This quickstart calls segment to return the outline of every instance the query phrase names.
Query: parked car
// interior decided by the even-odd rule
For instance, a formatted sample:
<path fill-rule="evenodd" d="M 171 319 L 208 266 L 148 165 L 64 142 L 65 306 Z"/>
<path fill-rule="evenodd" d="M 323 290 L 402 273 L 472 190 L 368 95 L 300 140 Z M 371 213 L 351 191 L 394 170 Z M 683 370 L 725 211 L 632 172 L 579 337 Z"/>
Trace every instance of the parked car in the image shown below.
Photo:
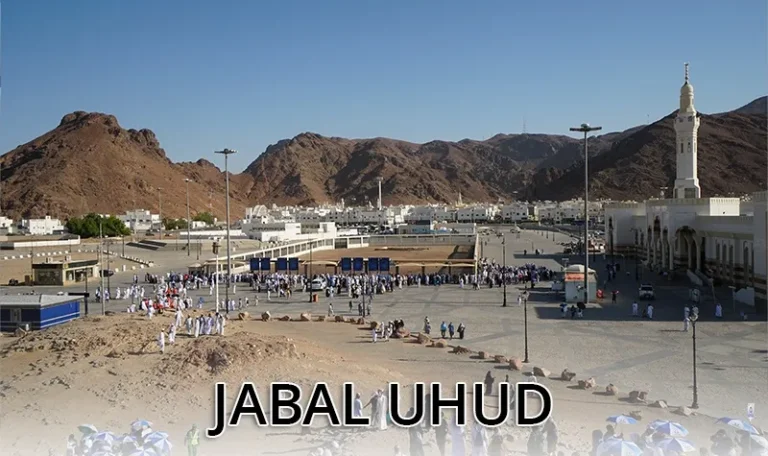
<path fill-rule="evenodd" d="M 109 277 L 113 276 L 115 272 L 113 270 L 105 269 L 100 271 L 100 276 L 103 277 Z"/>
<path fill-rule="evenodd" d="M 655 295 L 654 288 L 652 285 L 648 284 L 642 284 L 639 289 L 639 297 L 642 301 L 644 299 L 653 300 L 655 299 Z"/>
<path fill-rule="evenodd" d="M 326 282 L 324 279 L 320 278 L 316 278 L 311 281 L 311 291 L 323 291 L 326 287 Z"/>

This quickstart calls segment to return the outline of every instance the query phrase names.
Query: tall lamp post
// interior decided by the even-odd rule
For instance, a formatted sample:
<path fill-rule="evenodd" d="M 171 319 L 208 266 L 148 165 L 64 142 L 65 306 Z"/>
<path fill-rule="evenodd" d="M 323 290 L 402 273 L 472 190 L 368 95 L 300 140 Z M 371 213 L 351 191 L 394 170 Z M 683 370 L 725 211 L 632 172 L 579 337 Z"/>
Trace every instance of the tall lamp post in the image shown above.
<path fill-rule="evenodd" d="M 309 292 L 310 290 L 309 301 L 310 303 L 314 302 L 314 291 L 312 285 L 313 276 L 312 271 L 312 267 L 313 245 L 313 241 L 311 238 L 309 241 L 310 254 L 309 259 L 309 278 L 308 276 L 309 284 Z"/>
<path fill-rule="evenodd" d="M 227 304 L 227 308 L 228 310 L 230 281 L 232 268 L 231 259 L 231 247 L 230 224 L 230 205 L 228 159 L 229 155 L 237 153 L 237 151 L 229 149 L 224 149 L 220 151 L 215 151 L 215 153 L 224 155 L 225 163 L 224 172 L 225 170 L 226 188 L 226 240 L 227 262 L 227 275 L 225 293 L 225 297 Z"/>
<path fill-rule="evenodd" d="M 160 223 L 159 230 L 159 241 L 162 242 L 163 240 L 163 228 L 162 207 L 162 192 L 163 188 L 158 186 L 157 190 L 158 190 L 159 212 L 159 219 Z"/>
<path fill-rule="evenodd" d="M 187 252 L 189 257 L 191 254 L 190 250 L 191 224 L 190 212 L 189 193 L 189 185 L 190 179 L 186 177 L 185 181 L 186 185 L 186 192 L 187 226 Z"/>
<path fill-rule="evenodd" d="M 697 371 L 697 364 L 696 341 L 696 323 L 699 316 L 697 312 L 692 312 L 689 316 L 692 328 L 693 359 L 693 401 L 691 407 L 693 409 L 699 409 L 698 398 Z"/>
<path fill-rule="evenodd" d="M 528 337 L 528 330 L 527 307 L 527 294 L 524 299 L 524 359 L 523 363 L 529 363 Z"/>
<path fill-rule="evenodd" d="M 584 200 L 584 302 L 586 305 L 589 301 L 589 260 L 588 237 L 589 216 L 588 211 L 588 133 L 595 131 L 599 131 L 603 128 L 598 126 L 593 127 L 586 123 L 576 127 L 570 128 L 570 131 L 584 133 L 584 175 L 585 179 Z"/>
<path fill-rule="evenodd" d="M 503 298 L 503 302 L 502 307 L 507 307 L 507 300 L 506 265 L 506 234 L 502 232 L 500 235 L 502 239 L 503 266 L 502 268 Z"/>

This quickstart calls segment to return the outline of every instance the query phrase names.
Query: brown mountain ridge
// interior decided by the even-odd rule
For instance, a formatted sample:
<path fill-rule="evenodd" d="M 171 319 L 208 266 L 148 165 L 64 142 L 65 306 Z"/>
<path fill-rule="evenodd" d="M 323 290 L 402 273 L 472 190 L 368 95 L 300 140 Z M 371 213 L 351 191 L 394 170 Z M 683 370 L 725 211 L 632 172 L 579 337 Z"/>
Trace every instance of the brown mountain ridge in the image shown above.
<path fill-rule="evenodd" d="M 381 176 L 385 204 L 454 202 L 460 191 L 465 201 L 494 201 L 517 198 L 563 200 L 583 193 L 582 141 L 568 136 L 539 134 L 500 134 L 486 140 L 439 141 L 417 144 L 388 138 L 350 139 L 303 133 L 270 146 L 241 173 L 229 176 L 232 219 L 240 218 L 246 205 L 277 204 L 307 205 L 345 200 L 348 205 L 376 201 L 376 178 Z M 189 179 L 191 213 L 210 210 L 221 219 L 224 215 L 224 173 L 208 160 L 176 163 L 169 160 L 152 130 L 123 129 L 113 115 L 77 112 L 65 115 L 58 127 L 0 157 L 3 213 L 11 217 L 38 217 L 47 214 L 63 218 L 90 212 L 117 214 L 138 207 L 157 212 L 161 203 L 163 216 L 184 217 L 186 213 L 185 179 Z M 590 138 L 590 194 L 597 198 L 642 199 L 657 195 L 661 186 L 671 187 L 674 180 L 673 114 L 652 124 Z M 699 136 L 699 175 L 704 196 L 740 194 L 765 188 L 767 120 L 765 96 L 734 111 L 703 116 Z"/>

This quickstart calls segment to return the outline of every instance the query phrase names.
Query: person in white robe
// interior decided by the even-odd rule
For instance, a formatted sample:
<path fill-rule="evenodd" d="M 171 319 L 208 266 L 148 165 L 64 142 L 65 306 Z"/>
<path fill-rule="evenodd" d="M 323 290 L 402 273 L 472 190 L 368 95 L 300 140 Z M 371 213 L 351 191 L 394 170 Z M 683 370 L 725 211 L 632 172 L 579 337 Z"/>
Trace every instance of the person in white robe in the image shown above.
<path fill-rule="evenodd" d="M 358 393 L 357 392 L 353 405 L 353 417 L 362 417 L 362 412 L 363 406 L 360 394 Z"/>
<path fill-rule="evenodd" d="M 651 304 L 649 304 L 647 308 L 647 312 L 648 318 L 652 320 L 653 318 L 653 314 L 654 306 Z"/>
<path fill-rule="evenodd" d="M 464 427 L 458 425 L 456 417 L 454 417 L 449 423 L 449 429 L 451 437 L 451 444 L 452 456 L 465 456 Z"/>
<path fill-rule="evenodd" d="M 147 310 L 147 314 L 149 319 L 151 320 L 153 316 L 154 312 L 154 307 L 150 304 Z"/>
<path fill-rule="evenodd" d="M 722 318 L 722 311 L 723 313 L 722 305 L 718 302 L 715 307 L 715 317 L 718 318 Z"/>
<path fill-rule="evenodd" d="M 187 335 L 192 337 L 193 331 L 194 327 L 193 329 L 194 324 L 192 316 L 188 316 L 185 323 L 187 331 Z"/>
<path fill-rule="evenodd" d="M 183 317 L 183 313 L 180 308 L 178 308 L 175 315 L 175 324 L 177 327 L 181 327 L 183 321 L 184 321 Z"/>
<path fill-rule="evenodd" d="M 488 441 L 486 431 L 484 426 L 477 422 L 475 422 L 472 432 L 472 456 L 487 456 L 487 451 Z"/>
<path fill-rule="evenodd" d="M 637 302 L 636 301 L 632 303 L 632 316 L 635 317 L 639 316 L 639 311 L 638 307 L 639 307 Z"/>
<path fill-rule="evenodd" d="M 377 429 L 382 431 L 387 429 L 388 403 L 387 396 L 384 395 L 383 391 L 380 390 L 377 400 L 378 404 L 376 426 Z"/>
<path fill-rule="evenodd" d="M 165 346 L 165 331 L 161 331 L 161 332 L 158 338 L 158 343 L 161 354 L 164 354 Z"/>
<path fill-rule="evenodd" d="M 176 325 L 172 323 L 169 329 L 169 335 L 168 339 L 170 344 L 174 344 L 175 343 L 176 329 Z"/>
<path fill-rule="evenodd" d="M 377 335 L 377 331 L 374 327 L 374 329 L 372 329 L 372 342 L 375 343 L 377 342 L 378 334 Z"/>
<path fill-rule="evenodd" d="M 199 337 L 201 330 L 201 322 L 200 318 L 196 318 L 194 324 L 194 337 L 197 338 Z"/>

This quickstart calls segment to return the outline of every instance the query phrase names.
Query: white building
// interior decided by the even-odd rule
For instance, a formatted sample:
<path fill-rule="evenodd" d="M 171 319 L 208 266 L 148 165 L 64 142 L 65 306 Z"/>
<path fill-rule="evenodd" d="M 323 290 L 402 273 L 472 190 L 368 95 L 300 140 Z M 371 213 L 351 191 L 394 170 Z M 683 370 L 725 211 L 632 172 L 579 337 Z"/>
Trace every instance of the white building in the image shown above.
<path fill-rule="evenodd" d="M 23 219 L 19 227 L 21 233 L 32 235 L 46 235 L 61 234 L 65 232 L 65 228 L 59 219 L 51 218 L 49 215 L 42 219 Z"/>
<path fill-rule="evenodd" d="M 673 271 L 690 276 L 692 281 L 705 280 L 736 287 L 738 300 L 755 305 L 758 312 L 764 314 L 766 310 L 766 266 L 768 262 L 768 217 L 766 209 L 768 202 L 765 191 L 753 194 L 751 203 L 742 205 L 739 198 L 701 198 L 697 170 L 697 132 L 700 125 L 700 117 L 694 107 L 694 92 L 688 77 L 688 69 L 686 64 L 685 80 L 680 93 L 680 106 L 675 121 L 676 141 L 673 146 L 676 154 L 676 176 L 673 198 L 651 200 L 639 203 L 614 203 L 606 205 L 606 252 L 638 257 L 656 270 Z"/>
<path fill-rule="evenodd" d="M 149 210 L 139 209 L 131 211 L 126 211 L 125 214 L 117 216 L 131 231 L 136 232 L 149 230 L 161 223 L 160 216 L 159 214 L 152 214 Z"/>
<path fill-rule="evenodd" d="M 501 207 L 499 213 L 504 222 L 513 222 L 532 221 L 537 220 L 538 213 L 539 211 L 537 206 L 528 204 L 524 202 L 515 202 Z"/>
<path fill-rule="evenodd" d="M 497 206 L 468 206 L 459 208 L 456 213 L 456 222 L 463 223 L 475 222 L 482 223 L 494 221 L 497 211 Z"/>
<path fill-rule="evenodd" d="M 14 220 L 4 216 L 0 216 L 0 234 L 4 235 L 11 234 L 15 232 Z"/>
<path fill-rule="evenodd" d="M 404 217 L 405 222 L 410 223 L 431 221 L 440 222 L 455 222 L 457 219 L 456 215 L 457 213 L 456 209 L 444 206 L 431 206 L 417 206 L 412 208 Z"/>

